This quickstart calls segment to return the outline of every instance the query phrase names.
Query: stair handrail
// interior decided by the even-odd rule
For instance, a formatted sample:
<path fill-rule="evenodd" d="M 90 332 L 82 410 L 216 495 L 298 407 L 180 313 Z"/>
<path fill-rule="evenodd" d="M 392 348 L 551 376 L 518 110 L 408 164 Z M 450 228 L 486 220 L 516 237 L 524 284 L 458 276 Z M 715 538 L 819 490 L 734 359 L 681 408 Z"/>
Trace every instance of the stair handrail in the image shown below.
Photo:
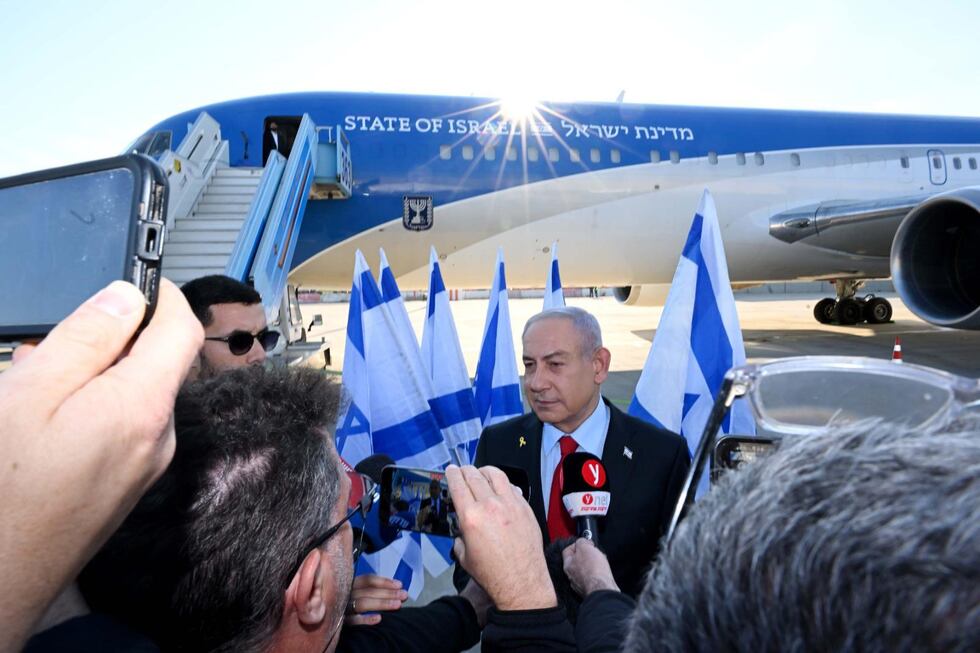
<path fill-rule="evenodd" d="M 249 275 L 255 288 L 261 295 L 268 325 L 274 324 L 277 320 L 300 229 L 315 171 L 316 161 L 317 135 L 316 126 L 308 114 L 304 114 L 295 138 L 264 230 Z"/>
<path fill-rule="evenodd" d="M 278 151 L 272 151 L 267 161 L 251 204 L 225 268 L 226 275 L 243 282 L 247 281 L 259 247 L 261 239 L 266 227 L 287 161 Z"/>
<path fill-rule="evenodd" d="M 169 185 L 169 194 L 167 218 L 167 229 L 172 229 L 176 219 L 190 214 L 203 191 L 210 181 L 218 164 L 222 162 L 227 165 L 229 160 L 227 143 L 221 139 L 220 124 L 206 112 L 201 112 L 188 130 L 187 134 L 175 150 L 167 150 L 158 161 L 167 174 Z"/>

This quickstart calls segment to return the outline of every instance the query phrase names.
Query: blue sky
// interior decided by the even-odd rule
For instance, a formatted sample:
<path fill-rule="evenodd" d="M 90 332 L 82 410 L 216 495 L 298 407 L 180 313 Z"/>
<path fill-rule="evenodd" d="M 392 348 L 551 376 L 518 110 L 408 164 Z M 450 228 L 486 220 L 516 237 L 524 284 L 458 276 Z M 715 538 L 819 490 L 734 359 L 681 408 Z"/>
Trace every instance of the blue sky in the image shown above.
<path fill-rule="evenodd" d="M 503 97 L 516 94 L 544 100 L 613 100 L 624 89 L 630 102 L 966 115 L 980 117 L 980 38 L 980 3 L 967 1 L 759 2 L 656 1 L 548 2 L 537 0 L 470 2 L 463 0 L 313 2 L 89 2 L 0 0 L 0 118 L 5 129 L 0 144 L 0 176 L 116 154 L 149 126 L 180 111 L 213 102 L 254 95 L 301 90 L 377 91 Z"/>

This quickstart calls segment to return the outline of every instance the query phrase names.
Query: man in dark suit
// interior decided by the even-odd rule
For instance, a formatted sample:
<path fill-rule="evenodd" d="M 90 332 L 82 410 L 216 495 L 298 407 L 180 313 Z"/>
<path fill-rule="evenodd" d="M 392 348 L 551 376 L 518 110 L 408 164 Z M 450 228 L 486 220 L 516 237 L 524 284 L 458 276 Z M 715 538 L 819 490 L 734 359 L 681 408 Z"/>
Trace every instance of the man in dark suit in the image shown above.
<path fill-rule="evenodd" d="M 677 496 L 688 471 L 689 455 L 685 441 L 679 436 L 626 414 L 601 396 L 600 387 L 608 375 L 611 353 L 602 346 L 599 322 L 587 311 L 574 307 L 564 307 L 541 312 L 528 320 L 523 333 L 524 392 L 533 412 L 486 428 L 480 438 L 474 465 L 510 465 L 526 470 L 530 483 L 530 504 L 544 535 L 545 543 L 575 533 L 575 526 L 561 502 L 560 463 L 564 456 L 574 451 L 586 451 L 600 457 L 606 469 L 611 495 L 609 513 L 599 522 L 598 545 L 607 554 L 617 585 L 634 597 L 642 588 L 644 574 L 657 553 L 659 541 L 670 521 Z"/>
<path fill-rule="evenodd" d="M 273 151 L 278 151 L 284 156 L 288 156 L 282 134 L 278 130 L 278 124 L 274 121 L 270 121 L 263 135 L 263 162 L 267 161 L 270 153 Z"/>

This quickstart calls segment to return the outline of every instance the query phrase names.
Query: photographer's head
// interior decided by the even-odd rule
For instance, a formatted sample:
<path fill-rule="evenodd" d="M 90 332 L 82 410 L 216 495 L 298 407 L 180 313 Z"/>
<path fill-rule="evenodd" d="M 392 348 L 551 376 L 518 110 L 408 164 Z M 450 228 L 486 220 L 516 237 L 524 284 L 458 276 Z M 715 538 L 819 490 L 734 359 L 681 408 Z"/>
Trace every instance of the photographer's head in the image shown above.
<path fill-rule="evenodd" d="M 192 371 L 191 380 L 209 378 L 224 371 L 265 362 L 267 352 L 273 350 L 280 336 L 277 331 L 267 329 L 265 316 L 260 296 L 252 287 L 224 275 L 210 275 L 192 280 L 181 288 L 191 308 L 205 329 L 205 341 L 200 353 L 198 364 Z"/>
<path fill-rule="evenodd" d="M 626 651 L 785 650 L 865 651 L 974 651 L 980 649 L 980 530 L 980 431 L 975 424 L 970 431 L 935 433 L 899 432 L 893 427 L 865 428 L 786 441 L 778 452 L 727 477 L 692 509 L 651 573 L 631 625 Z"/>
<path fill-rule="evenodd" d="M 117 617 L 168 647 L 191 651 L 321 650 L 335 643 L 352 579 L 352 531 L 345 519 L 350 485 L 341 467 L 329 434 L 341 401 L 341 387 L 311 369 L 268 370 L 252 366 L 184 387 L 175 407 L 177 446 L 172 464 L 81 575 L 82 590 L 94 609 Z"/>

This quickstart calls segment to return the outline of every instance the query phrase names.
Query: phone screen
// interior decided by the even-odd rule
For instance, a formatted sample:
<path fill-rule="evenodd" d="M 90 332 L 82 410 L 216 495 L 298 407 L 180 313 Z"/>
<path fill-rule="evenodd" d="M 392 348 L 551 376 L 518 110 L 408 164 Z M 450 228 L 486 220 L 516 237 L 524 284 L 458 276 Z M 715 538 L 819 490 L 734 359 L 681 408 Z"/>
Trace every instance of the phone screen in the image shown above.
<path fill-rule="evenodd" d="M 746 464 L 771 453 L 779 444 L 778 440 L 755 436 L 724 436 L 716 443 L 714 454 L 713 479 L 723 470 L 734 470 Z"/>
<path fill-rule="evenodd" d="M 141 179 L 125 162 L 105 169 L 60 176 L 55 172 L 51 177 L 25 183 L 0 184 L 0 266 L 0 296 L 4 305 L 0 315 L 0 334 L 44 332 L 69 314 L 91 295 L 117 278 L 129 280 L 133 272 L 135 207 L 139 206 Z"/>
<path fill-rule="evenodd" d="M 458 532 L 458 519 L 442 472 L 393 466 L 383 468 L 380 506 L 382 523 L 390 527 L 430 534 L 454 537 Z"/>

